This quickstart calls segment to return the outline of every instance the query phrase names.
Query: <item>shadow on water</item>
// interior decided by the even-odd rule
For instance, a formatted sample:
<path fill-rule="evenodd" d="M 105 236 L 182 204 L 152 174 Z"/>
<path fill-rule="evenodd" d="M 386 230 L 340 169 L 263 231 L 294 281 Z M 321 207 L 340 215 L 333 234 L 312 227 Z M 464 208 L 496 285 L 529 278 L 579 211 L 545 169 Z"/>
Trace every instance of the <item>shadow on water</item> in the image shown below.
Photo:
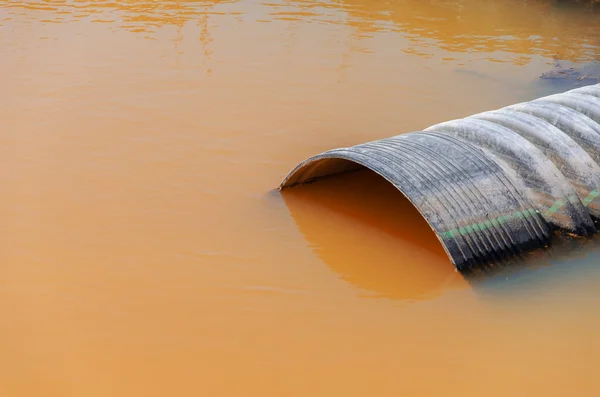
<path fill-rule="evenodd" d="M 486 270 L 477 275 L 469 276 L 469 282 L 477 294 L 489 298 L 532 298 L 550 294 L 563 297 L 577 293 L 583 293 L 590 288 L 595 289 L 600 278 L 600 236 L 596 235 L 590 238 L 573 238 L 569 236 L 557 233 L 548 249 L 533 251 L 521 260 L 506 266 Z"/>
<path fill-rule="evenodd" d="M 362 170 L 357 172 L 324 179 L 308 185 L 283 191 L 282 195 L 297 226 L 316 255 L 344 280 L 367 292 L 367 296 L 409 301 L 429 299 L 441 294 L 444 290 L 469 286 L 462 276 L 455 271 L 431 229 L 418 212 L 398 190 L 372 171 Z"/>
<path fill-rule="evenodd" d="M 562 92 L 581 87 L 600 83 L 600 57 L 599 60 L 577 64 L 576 63 L 562 60 L 556 60 L 552 63 L 552 67 L 547 72 L 543 73 L 535 83 L 539 96 L 548 95 L 559 92 Z"/>

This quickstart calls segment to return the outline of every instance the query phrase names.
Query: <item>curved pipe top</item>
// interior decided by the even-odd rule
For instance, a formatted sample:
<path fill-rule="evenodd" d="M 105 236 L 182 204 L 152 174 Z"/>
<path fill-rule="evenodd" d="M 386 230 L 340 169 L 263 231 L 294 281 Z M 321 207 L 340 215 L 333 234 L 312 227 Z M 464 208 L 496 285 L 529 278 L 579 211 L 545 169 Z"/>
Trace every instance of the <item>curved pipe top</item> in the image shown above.
<path fill-rule="evenodd" d="M 569 92 L 575 93 L 579 93 L 593 96 L 598 97 L 600 98 L 600 83 L 599 85 L 595 85 L 582 87 L 571 91 Z"/>
<path fill-rule="evenodd" d="M 509 106 L 503 109 L 519 111 L 535 116 L 544 120 L 555 126 L 565 134 L 570 137 L 591 156 L 597 164 L 600 164 L 600 125 L 585 115 L 568 107 L 551 102 L 535 101 L 534 102 L 524 103 Z"/>
<path fill-rule="evenodd" d="M 526 194 L 547 222 L 551 224 L 578 234 L 585 234 L 594 229 L 593 224 L 588 212 L 582 204 L 573 188 L 550 160 L 536 147 L 517 133 L 505 127 L 488 121 L 477 119 L 461 119 L 438 124 L 428 128 L 426 131 L 436 131 L 460 137 L 484 149 L 504 167 L 506 172 L 511 174 L 514 178 L 520 182 L 522 192 Z M 554 208 L 556 202 L 564 203 L 558 208 Z"/>
<path fill-rule="evenodd" d="M 506 109 L 499 110 L 477 114 L 469 117 L 493 122 L 508 128 L 533 144 L 552 162 L 575 190 L 580 200 L 585 200 L 600 184 L 600 166 L 571 138 L 549 123 L 537 117 L 528 114 Z M 600 205 L 594 204 L 586 206 L 589 213 L 596 217 L 600 217 Z M 595 231 L 594 225 L 589 225 L 590 231 Z"/>
<path fill-rule="evenodd" d="M 600 98 L 583 93 L 571 92 L 553 95 L 538 99 L 532 102 L 551 102 L 566 106 L 587 116 L 597 123 L 600 123 Z"/>
<path fill-rule="evenodd" d="M 499 110 L 474 115 L 468 118 L 435 125 L 421 132 L 410 133 L 346 148 L 331 150 L 305 160 L 293 169 L 282 182 L 280 190 L 335 174 L 367 168 L 382 176 L 407 197 L 434 231 L 453 264 L 460 270 L 472 269 L 485 262 L 496 262 L 518 254 L 521 250 L 544 246 L 548 243 L 552 226 L 583 235 L 596 230 L 592 217 L 600 220 L 600 96 L 600 85 L 510 106 Z"/>
<path fill-rule="evenodd" d="M 545 244 L 549 237 L 549 230 L 543 219 L 528 200 L 521 195 L 512 178 L 480 149 L 461 138 L 432 133 L 413 133 L 343 149 L 332 150 L 307 159 L 291 171 L 281 184 L 280 189 L 325 176 L 327 169 L 338 173 L 357 168 L 352 165 L 340 164 L 339 160 L 345 160 L 372 170 L 386 179 L 405 195 L 423 216 L 434 231 L 454 265 L 461 270 L 472 268 L 482 261 L 499 260 L 516 254 L 524 249 Z"/>

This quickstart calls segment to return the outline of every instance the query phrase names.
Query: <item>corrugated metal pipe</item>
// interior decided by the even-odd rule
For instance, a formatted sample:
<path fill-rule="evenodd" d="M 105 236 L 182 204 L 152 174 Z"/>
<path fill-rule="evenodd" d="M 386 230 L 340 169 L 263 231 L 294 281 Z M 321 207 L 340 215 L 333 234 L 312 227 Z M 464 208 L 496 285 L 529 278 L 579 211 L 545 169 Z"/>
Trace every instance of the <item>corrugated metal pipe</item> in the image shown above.
<path fill-rule="evenodd" d="M 280 184 L 281 189 L 312 181 L 322 177 L 363 168 L 372 170 L 394 185 L 414 205 L 434 231 L 457 270 L 475 269 L 482 264 L 507 259 L 524 250 L 548 245 L 552 229 L 561 229 L 573 234 L 584 236 L 596 232 L 596 223 L 600 218 L 600 85 L 585 87 L 457 120 L 437 124 L 419 132 L 414 132 L 350 147 L 331 150 L 307 159 L 294 168 Z"/>

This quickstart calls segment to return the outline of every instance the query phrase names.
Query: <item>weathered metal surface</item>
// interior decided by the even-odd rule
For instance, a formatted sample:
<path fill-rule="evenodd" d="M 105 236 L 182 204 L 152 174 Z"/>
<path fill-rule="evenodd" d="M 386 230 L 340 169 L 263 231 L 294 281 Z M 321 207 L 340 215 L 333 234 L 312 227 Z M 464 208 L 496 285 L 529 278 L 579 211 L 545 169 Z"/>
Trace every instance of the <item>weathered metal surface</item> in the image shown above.
<path fill-rule="evenodd" d="M 560 104 L 566 106 L 583 114 L 589 117 L 600 124 L 600 98 L 582 93 L 566 92 L 566 93 L 548 96 L 539 99 L 533 102 L 550 102 Z"/>
<path fill-rule="evenodd" d="M 552 162 L 537 148 L 531 143 L 512 130 L 497 124 L 484 120 L 466 118 L 443 123 L 430 127 L 425 131 L 435 131 L 460 137 L 469 141 L 486 151 L 488 156 L 493 158 L 521 184 L 521 194 L 529 198 L 535 208 L 549 224 L 579 234 L 585 234 L 594 228 L 587 209 L 583 206 L 573 188 Z M 554 206 L 556 202 L 565 203 L 558 208 Z"/>
<path fill-rule="evenodd" d="M 512 178 L 479 148 L 459 138 L 437 134 L 412 133 L 343 149 L 335 149 L 313 157 L 300 164 L 283 182 L 281 186 L 291 186 L 323 175 L 323 170 L 345 171 L 352 168 L 354 163 L 373 170 L 391 183 L 409 199 L 433 228 L 449 256 L 458 268 L 471 267 L 482 261 L 501 258 L 526 248 L 543 244 L 549 238 L 549 230 L 541 216 L 533 210 L 532 203 L 521 195 Z"/>
<path fill-rule="evenodd" d="M 600 97 L 600 84 L 598 85 L 588 86 L 579 88 L 571 91 L 569 92 L 575 93 L 579 93 L 593 96 L 598 97 Z"/>
<path fill-rule="evenodd" d="M 585 200 L 600 184 L 600 166 L 571 138 L 549 123 L 537 117 L 524 113 L 503 109 L 495 111 L 486 112 L 469 117 L 490 121 L 508 128 L 517 133 L 537 147 L 553 163 L 569 182 L 576 192 L 581 201 Z M 589 213 L 596 218 L 600 218 L 600 205 L 594 201 L 586 207 Z M 591 231 L 595 231 L 593 225 Z"/>
<path fill-rule="evenodd" d="M 584 149 L 597 164 L 600 164 L 600 125 L 588 117 L 581 113 L 568 107 L 562 105 L 549 102 L 530 102 L 515 105 L 503 108 L 509 110 L 513 110 L 533 115 L 546 121 L 555 126 L 565 134 L 573 139 L 578 145 Z"/>
<path fill-rule="evenodd" d="M 582 236 L 596 231 L 593 219 L 600 220 L 600 85 L 586 87 L 458 120 L 437 124 L 423 131 L 410 133 L 346 148 L 331 150 L 305 160 L 293 169 L 280 185 L 280 190 L 327 176 L 367 167 L 385 178 L 407 197 L 433 229 L 453 264 L 460 270 L 476 268 L 481 263 L 498 261 L 527 249 L 542 246 L 548 243 L 551 230 L 556 227 Z"/>

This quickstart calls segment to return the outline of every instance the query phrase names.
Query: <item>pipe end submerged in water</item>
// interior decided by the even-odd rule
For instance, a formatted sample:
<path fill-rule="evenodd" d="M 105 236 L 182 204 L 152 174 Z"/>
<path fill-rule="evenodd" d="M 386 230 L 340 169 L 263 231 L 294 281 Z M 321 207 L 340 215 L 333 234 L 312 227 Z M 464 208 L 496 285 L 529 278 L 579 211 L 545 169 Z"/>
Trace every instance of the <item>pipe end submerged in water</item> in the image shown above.
<path fill-rule="evenodd" d="M 517 256 L 523 251 L 548 245 L 553 228 L 585 236 L 596 231 L 593 219 L 600 219 L 600 164 L 600 85 L 583 88 L 459 120 L 439 124 L 419 132 L 414 132 L 350 147 L 330 150 L 312 157 L 297 165 L 282 181 L 279 190 L 310 182 L 329 176 L 366 168 L 380 175 L 399 190 L 415 207 L 433 230 L 453 265 L 460 271 L 471 271 L 485 264 L 499 262 Z"/>

